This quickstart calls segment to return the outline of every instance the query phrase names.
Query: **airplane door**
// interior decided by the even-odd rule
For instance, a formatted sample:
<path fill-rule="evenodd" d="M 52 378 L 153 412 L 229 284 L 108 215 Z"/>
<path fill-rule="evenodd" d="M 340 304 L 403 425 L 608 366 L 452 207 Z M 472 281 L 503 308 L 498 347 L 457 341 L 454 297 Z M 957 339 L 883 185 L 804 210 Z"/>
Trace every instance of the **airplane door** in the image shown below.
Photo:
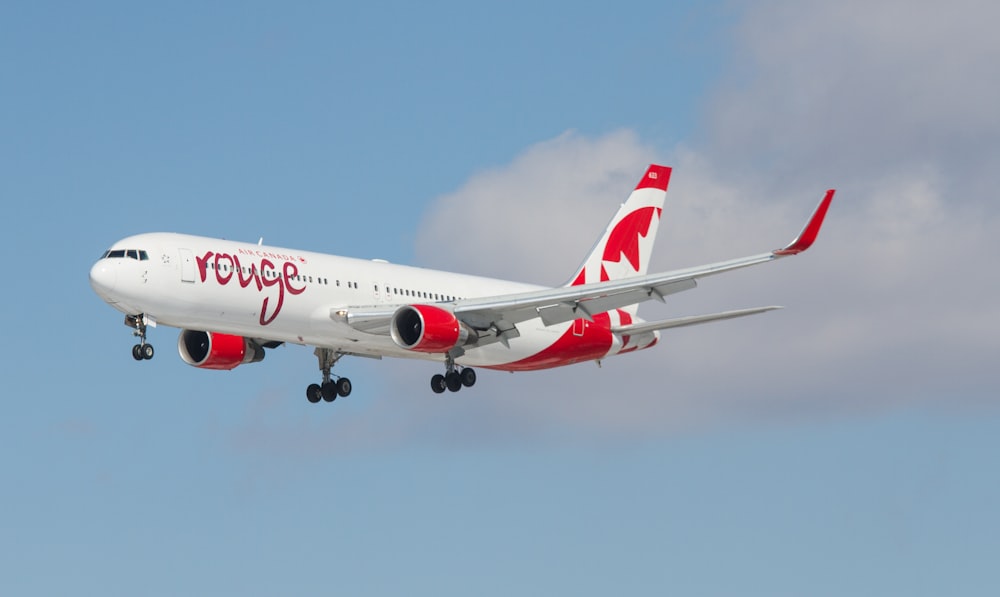
<path fill-rule="evenodd" d="M 179 249 L 181 260 L 181 281 L 191 283 L 195 282 L 195 273 L 196 273 L 194 257 L 192 251 L 189 249 L 181 248 Z"/>
<path fill-rule="evenodd" d="M 376 284 L 375 286 L 374 295 L 375 301 L 384 303 L 391 302 L 391 296 L 388 285 L 382 285 Z"/>

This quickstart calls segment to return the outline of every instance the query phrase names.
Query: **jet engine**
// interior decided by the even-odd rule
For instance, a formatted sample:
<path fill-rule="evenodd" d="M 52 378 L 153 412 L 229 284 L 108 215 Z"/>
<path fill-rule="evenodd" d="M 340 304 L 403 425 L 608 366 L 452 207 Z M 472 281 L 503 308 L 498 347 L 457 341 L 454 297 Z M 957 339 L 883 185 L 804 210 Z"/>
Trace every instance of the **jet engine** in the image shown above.
<path fill-rule="evenodd" d="M 262 361 L 265 355 L 264 348 L 255 341 L 245 337 L 226 334 L 191 330 L 181 330 L 178 340 L 178 347 L 181 358 L 187 363 L 198 368 L 221 370 L 230 370 L 242 364 Z"/>
<path fill-rule="evenodd" d="M 407 305 L 399 308 L 392 317 L 390 328 L 391 336 L 397 345 L 408 350 L 430 353 L 445 353 L 455 347 L 475 342 L 478 338 L 477 333 L 460 322 L 452 312 L 435 306 L 427 305 Z"/>

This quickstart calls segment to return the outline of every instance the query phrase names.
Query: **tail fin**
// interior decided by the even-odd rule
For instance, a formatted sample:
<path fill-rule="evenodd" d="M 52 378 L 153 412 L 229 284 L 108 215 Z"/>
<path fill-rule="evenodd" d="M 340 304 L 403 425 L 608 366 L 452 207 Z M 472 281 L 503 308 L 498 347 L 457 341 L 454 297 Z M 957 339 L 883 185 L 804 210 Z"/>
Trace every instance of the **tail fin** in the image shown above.
<path fill-rule="evenodd" d="M 647 272 L 648 264 L 662 211 L 667 188 L 672 171 L 670 167 L 653 164 L 647 170 L 633 191 L 609 224 L 603 235 L 567 286 L 571 286 L 643 275 Z M 634 305 L 623 310 L 634 312 L 638 306 Z"/>

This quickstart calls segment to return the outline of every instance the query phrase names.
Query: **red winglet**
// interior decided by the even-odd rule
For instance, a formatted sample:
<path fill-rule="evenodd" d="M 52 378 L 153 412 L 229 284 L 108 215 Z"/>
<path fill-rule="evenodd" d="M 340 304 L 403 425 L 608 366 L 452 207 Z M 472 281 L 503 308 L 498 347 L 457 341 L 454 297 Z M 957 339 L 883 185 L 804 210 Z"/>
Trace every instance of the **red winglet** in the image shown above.
<path fill-rule="evenodd" d="M 773 251 L 773 255 L 794 255 L 802 252 L 808 249 L 813 243 L 817 237 L 830 204 L 835 193 L 834 188 L 827 191 L 825 196 L 800 234 L 789 245 L 782 249 Z"/>

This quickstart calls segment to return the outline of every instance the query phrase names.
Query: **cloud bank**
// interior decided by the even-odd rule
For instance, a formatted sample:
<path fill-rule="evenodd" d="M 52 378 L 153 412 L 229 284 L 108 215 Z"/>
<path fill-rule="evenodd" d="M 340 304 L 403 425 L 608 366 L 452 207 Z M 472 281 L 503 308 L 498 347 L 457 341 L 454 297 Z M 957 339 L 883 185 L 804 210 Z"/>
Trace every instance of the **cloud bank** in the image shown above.
<path fill-rule="evenodd" d="M 665 160 L 676 168 L 653 262 L 654 269 L 679 267 L 771 249 L 792 238 L 828 186 L 840 190 L 823 233 L 813 251 L 795 259 L 711 279 L 665 306 L 645 305 L 646 318 L 777 303 L 789 309 L 745 320 L 669 332 L 659 348 L 606 362 L 602 371 L 588 365 L 524 376 L 486 375 L 475 392 L 510 406 L 509 417 L 551 426 L 593 427 L 613 431 L 659 430 L 705 421 L 803 416 L 877 410 L 918 403 L 948 406 L 996 401 L 1000 388 L 989 370 L 1000 349 L 1000 277 L 989 258 L 1000 254 L 998 213 L 992 192 L 999 184 L 1000 78 L 985 76 L 1000 59 L 1000 45 L 984 15 L 1000 11 L 985 3 L 942 11 L 933 2 L 835 3 L 764 2 L 748 5 L 737 31 L 736 59 L 707 107 L 701 144 L 659 151 L 644 145 L 638 132 L 620 131 L 592 139 L 572 132 L 530 148 L 509 164 L 472 177 L 462 188 L 435 201 L 417 244 L 422 258 L 439 266 L 548 283 L 560 283 L 583 255 L 649 160 Z M 460 229 L 468 217 L 483 224 L 459 252 L 446 231 Z"/>
<path fill-rule="evenodd" d="M 652 264 L 657 271 L 774 249 L 794 236 L 828 186 L 839 191 L 818 243 L 805 255 L 708 280 L 664 305 L 646 304 L 639 313 L 648 319 L 770 304 L 785 304 L 788 309 L 747 319 L 670 331 L 654 349 L 604 362 L 529 374 L 481 373 L 478 387 L 456 395 L 430 396 L 425 382 L 435 367 L 424 363 L 383 364 L 385 396 L 372 408 L 397 424 L 370 412 L 342 423 L 355 431 L 346 437 L 368 436 L 364 421 L 377 421 L 379 442 L 517 440 L 575 435 L 635 436 L 719 425 L 858 415 L 917 405 L 945 409 L 997 406 L 1000 386 L 992 367 L 1000 349 L 1000 277 L 994 261 L 1000 253 L 1000 219 L 994 194 L 1000 184 L 1000 78 L 991 75 L 1000 61 L 1000 43 L 991 26 L 1000 9 L 983 2 L 941 9 L 937 3 L 879 2 L 807 3 L 776 1 L 747 4 L 735 29 L 734 58 L 707 105 L 697 140 L 674 148 L 655 148 L 642 141 L 641 132 L 623 130 L 592 138 L 572 131 L 529 148 L 510 162 L 472 175 L 462 187 L 432 202 L 415 243 L 421 265 L 552 285 L 566 281 L 649 162 L 662 161 L 675 167 Z M 338 448 L 350 441 L 323 430 L 325 447 Z"/>

